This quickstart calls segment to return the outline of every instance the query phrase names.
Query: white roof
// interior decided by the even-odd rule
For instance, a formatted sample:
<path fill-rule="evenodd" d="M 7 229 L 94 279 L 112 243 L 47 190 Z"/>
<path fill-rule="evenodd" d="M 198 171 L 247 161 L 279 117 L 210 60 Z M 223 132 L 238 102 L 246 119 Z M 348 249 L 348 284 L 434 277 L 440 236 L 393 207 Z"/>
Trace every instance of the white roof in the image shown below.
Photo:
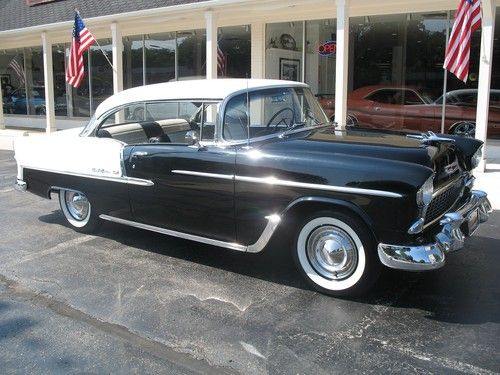
<path fill-rule="evenodd" d="M 111 109 L 131 102 L 162 100 L 173 100 L 178 99 L 182 100 L 195 99 L 221 100 L 233 92 L 248 89 L 284 86 L 307 87 L 304 83 L 289 81 L 258 79 L 220 79 L 204 80 L 193 80 L 177 81 L 141 86 L 122 91 L 108 98 L 99 105 L 95 113 L 97 118 Z"/>

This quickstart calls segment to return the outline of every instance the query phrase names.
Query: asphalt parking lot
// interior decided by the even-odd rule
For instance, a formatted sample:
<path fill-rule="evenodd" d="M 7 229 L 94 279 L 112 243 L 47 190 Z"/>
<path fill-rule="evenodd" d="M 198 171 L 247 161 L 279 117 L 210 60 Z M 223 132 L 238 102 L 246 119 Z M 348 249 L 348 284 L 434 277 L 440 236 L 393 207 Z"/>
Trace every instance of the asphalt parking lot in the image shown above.
<path fill-rule="evenodd" d="M 499 210 L 470 238 L 465 249 L 449 257 L 445 269 L 425 274 L 386 272 L 370 296 L 356 299 L 331 298 L 312 291 L 300 278 L 286 252 L 277 249 L 256 255 L 234 252 L 108 223 L 95 235 L 80 234 L 67 227 L 57 202 L 14 191 L 15 162 L 11 151 L 0 151 L 0 367 L 2 373 L 251 373 L 279 373 L 310 374 L 403 372 L 408 373 L 468 373 L 487 374 L 500 372 L 500 251 Z"/>

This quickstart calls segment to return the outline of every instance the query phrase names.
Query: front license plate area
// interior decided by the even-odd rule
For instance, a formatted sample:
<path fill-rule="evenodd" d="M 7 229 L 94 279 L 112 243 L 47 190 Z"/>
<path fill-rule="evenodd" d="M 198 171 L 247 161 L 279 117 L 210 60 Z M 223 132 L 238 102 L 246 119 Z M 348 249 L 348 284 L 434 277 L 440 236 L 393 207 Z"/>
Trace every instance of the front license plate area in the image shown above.
<path fill-rule="evenodd" d="M 467 216 L 467 236 L 471 236 L 478 227 L 479 225 L 479 208 L 477 208 L 470 212 Z"/>

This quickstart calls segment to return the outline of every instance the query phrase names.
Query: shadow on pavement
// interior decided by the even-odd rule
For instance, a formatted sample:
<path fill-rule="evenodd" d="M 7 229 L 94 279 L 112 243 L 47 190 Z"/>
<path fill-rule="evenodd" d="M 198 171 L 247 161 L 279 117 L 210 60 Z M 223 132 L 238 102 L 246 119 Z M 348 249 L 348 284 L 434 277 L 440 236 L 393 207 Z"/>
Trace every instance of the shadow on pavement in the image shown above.
<path fill-rule="evenodd" d="M 385 269 L 374 288 L 366 296 L 341 299 L 366 304 L 387 305 L 396 308 L 411 308 L 429 312 L 426 318 L 438 321 L 463 324 L 475 324 L 500 321 L 500 292 L 498 286 L 498 265 L 500 261 L 500 240 L 476 235 L 467 240 L 466 249 L 448 256 L 446 266 L 438 270 L 422 273 L 414 273 Z M 248 254 L 193 242 L 122 225 L 106 222 L 96 235 L 119 242 L 124 245 L 150 252 L 180 259 L 270 282 L 304 290 L 312 290 L 300 276 L 288 252 L 290 241 L 273 241 L 270 248 L 258 254 Z M 57 224 L 68 227 L 61 211 L 57 210 L 38 219 L 44 223 Z"/>

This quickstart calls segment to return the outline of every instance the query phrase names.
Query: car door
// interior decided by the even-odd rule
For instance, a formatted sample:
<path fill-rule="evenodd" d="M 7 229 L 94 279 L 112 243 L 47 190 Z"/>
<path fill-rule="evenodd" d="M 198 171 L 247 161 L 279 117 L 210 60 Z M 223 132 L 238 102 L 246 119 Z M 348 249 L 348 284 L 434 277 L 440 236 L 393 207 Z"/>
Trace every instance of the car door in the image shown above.
<path fill-rule="evenodd" d="M 228 242 L 235 242 L 234 205 L 234 185 L 235 151 L 234 147 L 219 147 L 213 141 L 213 131 L 206 131 L 210 127 L 201 125 L 209 135 L 208 139 L 202 134 L 203 146 L 198 143 L 192 145 L 180 142 L 177 134 L 175 138 L 170 134 L 171 141 L 163 143 L 144 143 L 125 146 L 124 165 L 128 176 L 151 181 L 152 185 L 148 186 L 130 185 L 129 191 L 132 213 L 135 221 L 164 228 Z"/>
<path fill-rule="evenodd" d="M 436 132 L 440 132 L 440 113 L 435 106 L 427 104 L 421 96 L 414 89 L 402 89 L 401 94 L 398 98 L 403 110 L 402 115 L 402 126 L 403 130 L 415 131 L 415 130 L 424 132 L 430 130 Z"/>
<path fill-rule="evenodd" d="M 400 129 L 402 126 L 402 106 L 395 101 L 395 97 L 398 93 L 398 89 L 386 88 L 388 89 L 383 88 L 375 91 L 367 96 L 366 98 L 370 103 L 368 111 L 370 115 L 369 126 L 386 129 Z"/>

